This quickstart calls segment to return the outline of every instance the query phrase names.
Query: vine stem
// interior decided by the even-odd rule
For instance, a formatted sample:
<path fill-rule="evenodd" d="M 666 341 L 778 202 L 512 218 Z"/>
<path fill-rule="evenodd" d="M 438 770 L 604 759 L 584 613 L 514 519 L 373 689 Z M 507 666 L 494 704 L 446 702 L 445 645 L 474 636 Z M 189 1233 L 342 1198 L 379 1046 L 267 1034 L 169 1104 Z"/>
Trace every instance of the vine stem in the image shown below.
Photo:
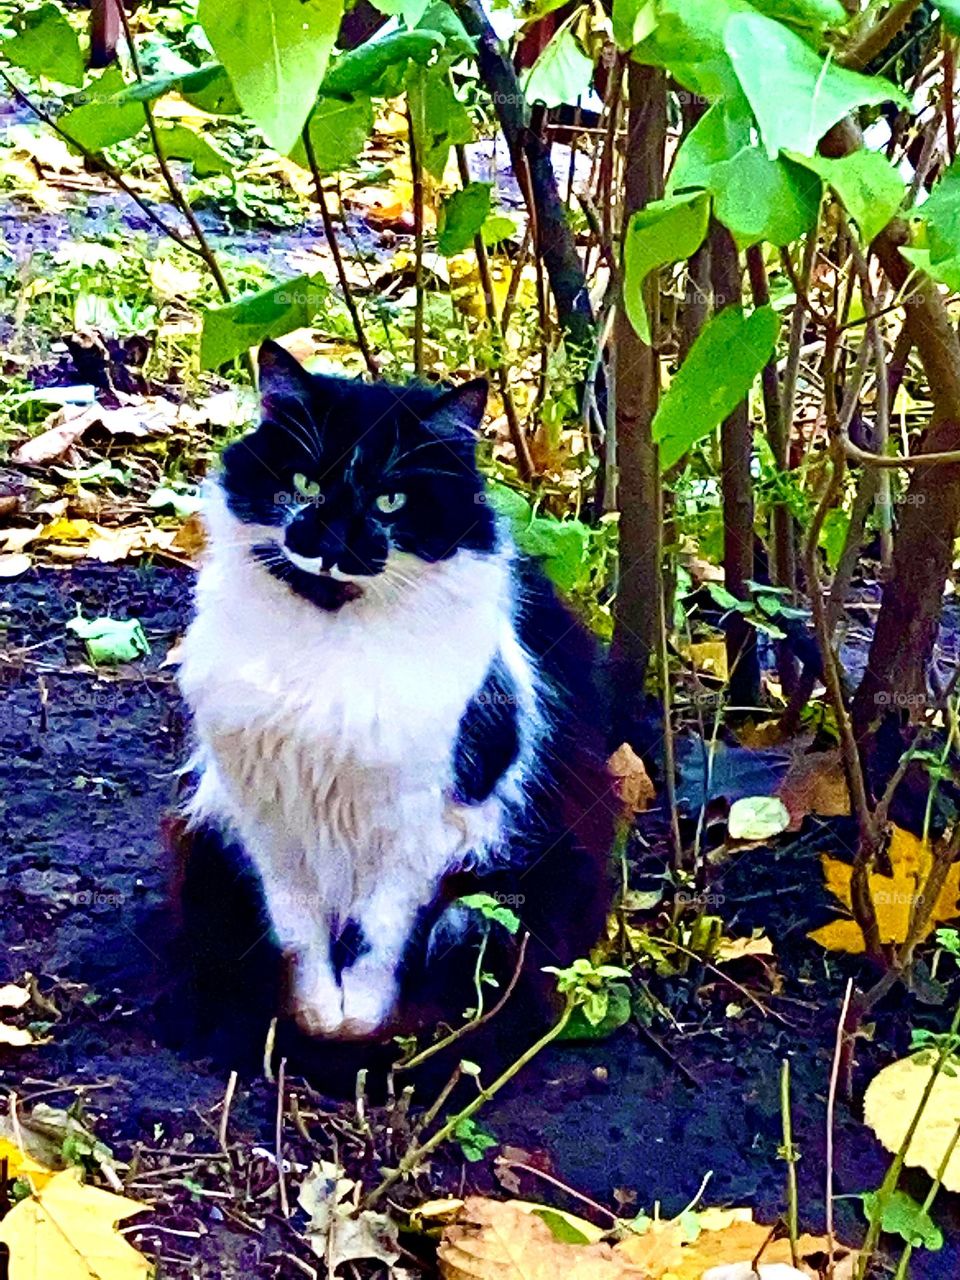
<path fill-rule="evenodd" d="M 521 941 L 516 965 L 510 980 L 500 1000 L 486 1012 L 465 1023 L 440 1040 L 426 1048 L 407 1061 L 401 1062 L 394 1067 L 395 1072 L 411 1070 L 490 1021 L 501 1011 L 515 990 L 523 969 L 530 935 L 526 932 Z"/>
<path fill-rule="evenodd" d="M 482 236 L 479 231 L 474 238 L 474 248 L 484 299 L 488 323 L 496 350 L 496 373 L 511 441 L 514 445 L 520 477 L 527 484 L 534 479 L 535 470 L 528 442 L 519 419 L 515 403 L 509 383 L 509 370 L 506 363 L 506 349 L 503 330 L 497 311 L 489 260 Z M 471 180 L 466 150 L 463 144 L 457 144 L 456 149 L 457 162 L 462 185 L 466 188 Z"/>
<path fill-rule="evenodd" d="M 363 1207 L 368 1208 L 377 1203 L 390 1188 L 421 1164 L 423 1160 L 452 1135 L 459 1124 L 473 1116 L 547 1046 L 559 1037 L 567 1025 L 574 1010 L 575 1000 L 569 995 L 559 1020 L 517 1059 L 489 1086 L 480 1090 L 476 1098 L 451 1118 L 429 1138 L 408 1150 L 396 1169 L 392 1170 L 363 1200 Z"/>
<path fill-rule="evenodd" d="M 150 102 L 145 100 L 142 105 L 152 147 L 169 193 L 175 206 L 188 223 L 196 241 L 199 255 L 207 266 L 224 302 L 231 301 L 231 294 L 218 262 L 195 213 L 183 194 L 170 168 L 160 142 L 159 134 Z M 119 12 L 134 74 L 139 84 L 145 83 L 142 68 L 132 31 L 129 16 L 123 3 L 119 3 L 115 6 Z"/>
<path fill-rule="evenodd" d="M 341 291 L 356 334 L 357 343 L 372 379 L 377 379 L 380 375 L 379 366 L 370 346 L 346 271 L 335 228 L 323 188 L 321 175 L 309 129 L 310 122 L 309 118 L 302 132 L 303 145 L 314 185 L 315 197 L 322 219 L 325 237 L 333 259 Z"/>
<path fill-rule="evenodd" d="M 416 139 L 412 113 L 408 102 L 407 119 L 409 148 L 413 188 L 413 202 L 415 249 L 415 304 L 414 327 L 414 366 L 417 377 L 422 377 L 424 369 L 424 290 L 423 267 L 424 243 L 424 190 L 422 161 Z"/>

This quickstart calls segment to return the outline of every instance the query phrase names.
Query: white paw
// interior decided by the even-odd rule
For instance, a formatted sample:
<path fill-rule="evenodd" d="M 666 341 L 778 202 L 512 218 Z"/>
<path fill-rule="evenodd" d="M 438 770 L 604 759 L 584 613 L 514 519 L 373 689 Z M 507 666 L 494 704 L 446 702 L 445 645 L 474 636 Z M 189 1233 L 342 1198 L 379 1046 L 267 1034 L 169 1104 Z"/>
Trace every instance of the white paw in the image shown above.
<path fill-rule="evenodd" d="M 326 957 L 302 952 L 294 959 L 293 980 L 293 1013 L 297 1023 L 307 1034 L 317 1036 L 335 1036 L 344 1022 L 343 992 Z"/>
<path fill-rule="evenodd" d="M 367 1038 L 384 1029 L 394 1009 L 397 995 L 396 981 L 392 970 L 364 965 L 362 958 L 356 965 L 344 971 L 342 994 L 343 1022 L 338 1034 L 346 1038 Z"/>

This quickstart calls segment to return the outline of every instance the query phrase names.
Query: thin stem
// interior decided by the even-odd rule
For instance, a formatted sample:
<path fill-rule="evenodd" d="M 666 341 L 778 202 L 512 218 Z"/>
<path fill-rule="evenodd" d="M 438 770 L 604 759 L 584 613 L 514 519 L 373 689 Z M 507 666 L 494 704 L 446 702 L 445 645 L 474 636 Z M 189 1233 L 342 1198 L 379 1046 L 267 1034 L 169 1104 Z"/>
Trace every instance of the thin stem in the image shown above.
<path fill-rule="evenodd" d="M 796 1165 L 798 1157 L 792 1138 L 792 1121 L 790 1087 L 790 1060 L 785 1058 L 782 1063 L 781 1078 L 781 1105 L 783 1148 L 783 1155 L 787 1165 L 787 1218 L 791 1252 L 792 1265 L 799 1270 L 798 1187 Z"/>
<path fill-rule="evenodd" d="M 509 383 L 509 370 L 506 364 L 506 349 L 503 339 L 503 332 L 497 312 L 489 261 L 482 235 L 478 232 L 474 239 L 474 249 L 483 291 L 487 319 L 496 352 L 496 367 L 497 379 L 511 440 L 516 454 L 518 471 L 522 480 L 528 484 L 536 474 L 527 439 L 522 427 Z M 463 186 L 468 186 L 470 182 L 469 166 L 465 147 L 459 144 L 456 149 L 459 172 Z"/>
<path fill-rule="evenodd" d="M 150 101 L 144 100 L 142 105 L 152 147 L 170 196 L 175 206 L 188 223 L 197 243 L 199 254 L 207 266 L 224 302 L 230 302 L 231 294 L 216 257 L 192 208 L 180 189 L 164 155 Z M 145 81 L 125 4 L 118 2 L 116 7 L 119 12 L 132 65 L 137 81 L 141 84 Z"/>
<path fill-rule="evenodd" d="M 853 983 L 851 978 L 847 984 L 837 1029 L 832 1067 L 829 1085 L 827 1107 L 826 1158 L 826 1187 L 825 1206 L 828 1249 L 827 1280 L 833 1280 L 834 1270 L 834 1245 L 833 1210 L 834 1204 L 833 1181 L 833 1164 L 834 1130 L 836 1097 L 845 1030 L 852 992 Z M 793 1248 L 793 1236 L 790 1244 Z"/>
<path fill-rule="evenodd" d="M 526 932 L 521 941 L 517 962 L 513 974 L 500 1000 L 486 1012 L 465 1023 L 445 1037 L 423 1050 L 408 1061 L 397 1064 L 394 1068 L 395 1072 L 411 1070 L 464 1037 L 474 1032 L 494 1018 L 508 1002 L 516 987 L 522 972 L 530 935 Z"/>
<path fill-rule="evenodd" d="M 371 377 L 375 379 L 379 378 L 379 367 L 368 340 L 346 271 L 333 220 L 327 203 L 314 147 L 310 136 L 309 119 L 302 132 L 302 139 L 314 186 L 315 198 L 320 211 L 325 237 L 333 259 L 341 291 L 352 322 L 359 347 Z"/>
<path fill-rule="evenodd" d="M 477 1097 L 457 1114 L 452 1117 L 431 1137 L 420 1144 L 410 1148 L 396 1169 L 391 1171 L 364 1199 L 363 1207 L 368 1208 L 376 1204 L 390 1188 L 420 1165 L 426 1157 L 451 1136 L 460 1123 L 470 1118 L 505 1086 L 531 1061 L 545 1048 L 562 1034 L 573 1012 L 575 1005 L 572 997 L 568 997 L 563 1011 L 557 1022 L 531 1046 L 488 1087 L 481 1089 Z"/>
<path fill-rule="evenodd" d="M 408 103 L 408 139 L 413 187 L 413 202 L 415 249 L 415 304 L 414 327 L 414 367 L 417 377 L 423 376 L 424 366 L 424 289 L 423 266 L 424 244 L 424 191 L 422 161 L 416 141 L 412 115 Z"/>

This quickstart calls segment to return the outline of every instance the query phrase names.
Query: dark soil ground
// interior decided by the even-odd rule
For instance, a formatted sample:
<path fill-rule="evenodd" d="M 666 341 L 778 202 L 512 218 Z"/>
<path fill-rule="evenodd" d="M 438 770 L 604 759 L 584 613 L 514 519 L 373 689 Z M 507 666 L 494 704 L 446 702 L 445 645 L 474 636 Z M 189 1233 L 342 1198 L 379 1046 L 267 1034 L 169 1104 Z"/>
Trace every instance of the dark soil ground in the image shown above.
<path fill-rule="evenodd" d="M 0 1083 L 26 1107 L 38 1097 L 62 1107 L 84 1092 L 91 1125 L 120 1158 L 174 1164 L 198 1151 L 218 1153 L 216 1133 L 229 1065 L 193 1060 L 171 1041 L 156 1013 L 165 963 L 162 920 L 169 876 L 159 831 L 186 748 L 186 727 L 171 669 L 162 660 L 189 616 L 190 574 L 178 570 L 114 568 L 79 564 L 67 571 L 34 570 L 1 590 L 0 833 L 0 980 L 19 980 L 29 970 L 63 1011 L 41 1047 L 0 1052 Z M 531 1163 L 599 1201 L 674 1214 L 692 1200 L 707 1174 L 706 1204 L 750 1204 L 762 1221 L 774 1221 L 783 1208 L 778 1077 L 782 1058 L 791 1059 L 803 1226 L 822 1230 L 826 1090 L 844 972 L 804 937 L 827 914 L 817 858 L 826 849 L 842 850 L 850 834 L 837 825 L 812 829 L 776 850 L 751 851 L 723 869 L 714 890 L 730 932 L 740 935 L 762 926 L 774 941 L 784 987 L 760 1012 L 714 974 L 691 975 L 659 990 L 684 1028 L 681 1034 L 658 1021 L 653 1037 L 630 1028 L 606 1043 L 550 1050 L 483 1113 L 484 1124 Z M 281 1258 L 291 1247 L 281 1216 L 269 1211 L 253 1227 L 213 1194 L 190 1193 L 182 1179 L 156 1212 L 162 1229 L 131 1238 L 163 1258 L 163 1276 L 289 1276 L 303 1274 Z M 250 1076 L 239 1081 L 229 1131 L 254 1200 L 261 1182 L 272 1206 L 275 1084 Z M 140 617 L 154 651 L 141 663 L 99 676 L 86 665 L 81 645 L 63 627 L 79 606 L 87 616 Z M 887 1158 L 852 1110 L 841 1104 L 837 1115 L 836 1192 L 844 1197 L 877 1187 Z M 907 1048 L 910 1023 L 943 1026 L 943 1010 L 897 1007 L 879 1013 L 874 1042 L 862 1041 L 855 1076 L 855 1098 L 878 1067 Z M 949 1234 L 943 1252 L 915 1254 L 916 1280 L 945 1280 L 960 1275 L 960 1197 L 942 1195 L 935 1215 Z M 425 1189 L 495 1186 L 489 1161 L 476 1165 L 437 1164 Z M 521 1194 L 584 1209 L 540 1179 L 519 1174 Z M 856 1201 L 838 1200 L 838 1235 L 852 1241 L 862 1230 Z M 289 1158 L 311 1157 L 292 1133 Z M 739 981 L 753 982 L 755 970 L 731 970 Z"/>

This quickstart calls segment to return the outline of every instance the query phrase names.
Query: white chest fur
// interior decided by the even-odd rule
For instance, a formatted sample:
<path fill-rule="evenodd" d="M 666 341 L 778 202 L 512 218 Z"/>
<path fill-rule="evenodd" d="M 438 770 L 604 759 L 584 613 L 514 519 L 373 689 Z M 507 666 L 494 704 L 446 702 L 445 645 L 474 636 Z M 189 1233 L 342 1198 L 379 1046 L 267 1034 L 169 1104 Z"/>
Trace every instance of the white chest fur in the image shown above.
<path fill-rule="evenodd" d="M 353 917 L 382 945 L 377 982 L 395 961 L 418 909 L 430 901 L 439 877 L 469 852 L 478 853 L 496 844 L 509 788 L 470 810 L 453 804 L 449 795 L 454 747 L 461 717 L 499 651 L 532 701 L 534 684 L 511 623 L 509 565 L 506 557 L 461 553 L 435 565 L 404 566 L 335 613 L 325 612 L 292 592 L 249 555 L 249 546 L 264 532 L 239 525 L 214 494 L 210 512 L 211 548 L 197 587 L 197 613 L 182 646 L 180 683 L 194 715 L 201 783 L 192 804 L 193 820 L 214 819 L 234 829 L 257 866 L 279 940 L 300 958 L 304 986 L 314 988 L 313 1029 L 331 1032 L 350 1022 L 355 1030 L 368 1030 L 384 1010 L 350 1010 L 328 971 L 329 930 Z"/>

